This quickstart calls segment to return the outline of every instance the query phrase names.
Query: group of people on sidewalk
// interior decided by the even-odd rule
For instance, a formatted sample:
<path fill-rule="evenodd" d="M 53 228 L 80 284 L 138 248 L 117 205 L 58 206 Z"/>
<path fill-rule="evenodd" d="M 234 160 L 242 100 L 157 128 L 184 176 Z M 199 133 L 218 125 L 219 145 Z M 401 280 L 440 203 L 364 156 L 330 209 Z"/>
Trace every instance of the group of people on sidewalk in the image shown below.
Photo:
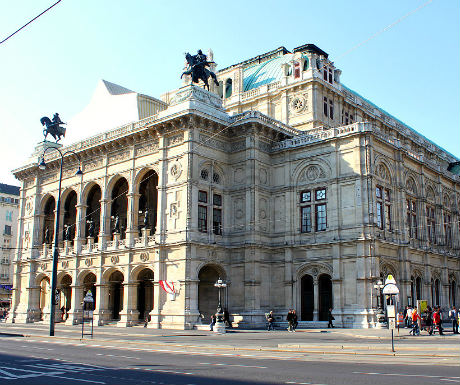
<path fill-rule="evenodd" d="M 404 311 L 404 318 L 406 327 L 411 329 L 409 333 L 410 335 L 419 336 L 422 330 L 426 330 L 430 336 L 437 330 L 440 336 L 444 334 L 442 324 L 443 320 L 442 311 L 440 306 L 436 306 L 432 308 L 428 305 L 423 316 L 419 314 L 417 308 L 413 308 L 408 305 Z M 459 318 L 459 312 L 454 305 L 449 312 L 449 317 L 452 321 L 453 334 L 458 334 Z"/>
<path fill-rule="evenodd" d="M 298 325 L 298 317 L 295 309 L 290 309 L 286 317 L 286 321 L 288 322 L 288 326 L 287 330 L 290 332 L 295 332 Z M 274 332 L 275 328 L 274 325 L 275 321 L 275 317 L 272 310 L 266 314 L 267 326 L 267 331 L 273 330 Z M 328 328 L 333 328 L 333 320 L 335 319 L 332 314 L 332 307 L 328 311 Z"/>

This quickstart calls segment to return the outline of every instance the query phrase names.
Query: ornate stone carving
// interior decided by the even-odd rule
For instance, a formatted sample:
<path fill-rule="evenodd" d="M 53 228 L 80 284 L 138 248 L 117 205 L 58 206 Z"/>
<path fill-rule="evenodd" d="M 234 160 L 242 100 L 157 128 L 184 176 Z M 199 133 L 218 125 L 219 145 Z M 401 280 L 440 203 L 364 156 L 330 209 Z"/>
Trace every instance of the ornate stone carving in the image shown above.
<path fill-rule="evenodd" d="M 223 142 L 206 135 L 200 134 L 199 139 L 202 144 L 222 151 L 226 151 L 228 150 L 226 145 L 227 144 Z"/>
<path fill-rule="evenodd" d="M 144 252 L 140 254 L 140 260 L 143 262 L 145 262 L 149 260 L 149 254 L 146 252 Z"/>
<path fill-rule="evenodd" d="M 177 180 L 180 176 L 182 172 L 182 166 L 180 162 L 176 161 L 177 162 L 174 162 L 170 168 L 170 174 L 173 178 Z"/>
<path fill-rule="evenodd" d="M 42 263 L 41 265 L 40 263 L 40 268 L 43 272 L 44 271 L 46 270 L 48 265 L 46 264 L 48 263 Z"/>
<path fill-rule="evenodd" d="M 312 165 L 307 167 L 300 173 L 298 181 L 303 182 L 312 182 L 318 179 L 321 179 L 326 178 L 326 174 L 323 169 L 319 166 L 315 165 Z"/>
<path fill-rule="evenodd" d="M 416 185 L 412 177 L 409 177 L 406 182 L 406 191 L 410 193 L 415 195 L 417 194 L 417 190 Z"/>
<path fill-rule="evenodd" d="M 61 263 L 61 267 L 64 269 L 67 269 L 69 266 L 69 261 L 62 261 Z"/>
<path fill-rule="evenodd" d="M 376 171 L 377 176 L 384 180 L 389 182 L 391 181 L 390 174 L 387 168 L 384 164 L 381 163 L 377 166 Z"/>
<path fill-rule="evenodd" d="M 26 211 L 27 214 L 30 215 L 32 214 L 34 204 L 33 203 L 33 197 L 28 197 L 26 203 L 25 207 Z"/>
<path fill-rule="evenodd" d="M 99 158 L 100 159 L 95 159 L 84 163 L 84 171 L 86 172 L 102 167 L 103 163 L 103 159 Z"/>
<path fill-rule="evenodd" d="M 143 155 L 157 152 L 159 148 L 159 143 L 158 141 L 154 141 L 154 142 L 146 144 L 136 146 L 136 154 L 137 156 L 141 156 Z"/>
<path fill-rule="evenodd" d="M 110 258 L 112 264 L 118 264 L 119 262 L 119 256 L 112 256 L 111 259 Z"/>
<path fill-rule="evenodd" d="M 301 113 L 307 109 L 307 97 L 304 95 L 299 95 L 292 98 L 289 104 L 290 108 L 291 111 L 295 114 Z"/>
<path fill-rule="evenodd" d="M 262 168 L 261 168 L 259 172 L 259 182 L 264 185 L 267 184 L 268 180 L 268 174 L 266 169 Z"/>
<path fill-rule="evenodd" d="M 234 170 L 234 179 L 235 183 L 242 183 L 244 178 L 244 169 L 242 168 L 238 168 Z"/>
<path fill-rule="evenodd" d="M 123 151 L 121 152 L 120 152 L 112 154 L 109 155 L 108 160 L 109 164 L 110 164 L 122 161 L 129 158 L 130 152 L 128 151 Z"/>
<path fill-rule="evenodd" d="M 85 264 L 85 265 L 89 267 L 90 265 L 91 267 L 93 262 L 92 259 L 88 258 L 87 259 L 86 258 L 84 262 Z"/>
<path fill-rule="evenodd" d="M 172 136 L 167 138 L 167 144 L 168 148 L 170 146 L 181 144 L 183 142 L 183 138 L 184 138 L 182 133 L 174 136 Z"/>

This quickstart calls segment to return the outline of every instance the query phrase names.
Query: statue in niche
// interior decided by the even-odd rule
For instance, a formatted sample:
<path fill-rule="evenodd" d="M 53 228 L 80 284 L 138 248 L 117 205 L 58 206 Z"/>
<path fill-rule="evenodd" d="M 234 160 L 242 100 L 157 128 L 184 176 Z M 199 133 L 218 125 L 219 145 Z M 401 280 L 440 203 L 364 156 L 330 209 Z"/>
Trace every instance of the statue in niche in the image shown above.
<path fill-rule="evenodd" d="M 114 231 L 112 232 L 117 233 L 119 234 L 120 232 L 120 225 L 119 216 L 120 215 L 116 214 L 114 220 Z"/>
<path fill-rule="evenodd" d="M 148 208 L 146 208 L 144 213 L 144 217 L 143 221 L 144 225 L 144 228 L 147 229 L 149 225 L 149 213 Z"/>
<path fill-rule="evenodd" d="M 44 238 L 44 242 L 45 244 L 49 244 L 50 242 L 50 234 L 49 227 L 46 227 L 45 232 Z"/>
<path fill-rule="evenodd" d="M 89 226 L 88 227 L 88 236 L 92 238 L 94 238 L 95 228 L 95 224 L 93 219 L 91 217 L 87 222 Z"/>

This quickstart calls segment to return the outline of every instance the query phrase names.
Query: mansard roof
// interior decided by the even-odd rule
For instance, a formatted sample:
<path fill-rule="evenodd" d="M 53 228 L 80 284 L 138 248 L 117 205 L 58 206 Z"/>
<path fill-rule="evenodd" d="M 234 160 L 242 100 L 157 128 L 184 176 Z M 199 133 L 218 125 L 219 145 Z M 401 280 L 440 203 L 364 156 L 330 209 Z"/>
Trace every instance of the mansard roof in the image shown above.
<path fill-rule="evenodd" d="M 5 194 L 14 195 L 19 196 L 20 192 L 20 187 L 6 184 L 0 183 L 0 193 Z"/>
<path fill-rule="evenodd" d="M 261 63 L 255 63 L 243 70 L 243 83 L 244 91 L 248 91 L 255 88 L 275 82 L 280 81 L 283 75 L 283 64 L 289 63 L 293 57 L 293 53 L 288 53 L 284 55 L 270 59 Z"/>

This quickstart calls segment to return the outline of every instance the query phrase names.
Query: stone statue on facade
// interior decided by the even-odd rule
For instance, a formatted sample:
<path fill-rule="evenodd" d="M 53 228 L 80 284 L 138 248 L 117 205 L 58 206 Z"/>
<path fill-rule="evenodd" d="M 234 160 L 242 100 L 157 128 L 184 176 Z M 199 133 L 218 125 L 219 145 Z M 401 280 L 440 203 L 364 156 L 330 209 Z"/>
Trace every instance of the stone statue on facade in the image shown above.
<path fill-rule="evenodd" d="M 209 92 L 209 85 L 208 80 L 211 76 L 217 86 L 219 85 L 215 73 L 207 68 L 210 64 L 215 63 L 207 60 L 207 56 L 199 49 L 196 55 L 191 55 L 190 53 L 186 53 L 186 60 L 188 64 L 188 70 L 182 73 L 181 78 L 185 75 L 191 75 L 193 83 L 199 83 L 199 80 L 202 80 L 204 84 Z"/>
<path fill-rule="evenodd" d="M 47 128 L 43 130 L 44 138 L 45 141 L 47 136 L 49 133 L 56 141 L 57 143 L 61 138 L 61 136 L 65 136 L 66 128 L 61 126 L 61 125 L 65 124 L 60 118 L 58 113 L 55 113 L 52 120 L 45 116 L 40 119 L 41 124 Z"/>
<path fill-rule="evenodd" d="M 120 223 L 118 214 L 117 213 L 114 219 L 114 231 L 112 232 L 117 233 L 119 234 L 120 232 Z"/>
<path fill-rule="evenodd" d="M 49 227 L 46 227 L 45 232 L 44 238 L 44 242 L 45 244 L 49 244 L 50 242 L 50 234 Z"/>
<path fill-rule="evenodd" d="M 67 225 L 65 229 L 65 233 L 64 238 L 65 240 L 70 241 L 71 239 L 71 226 L 69 225 Z"/>
<path fill-rule="evenodd" d="M 144 214 L 144 218 L 143 222 L 144 224 L 144 228 L 147 229 L 149 225 L 149 213 L 148 208 L 146 208 Z"/>
<path fill-rule="evenodd" d="M 93 219 L 91 217 L 87 222 L 89 226 L 88 227 L 88 236 L 92 238 L 94 238 L 95 228 L 95 224 Z"/>

